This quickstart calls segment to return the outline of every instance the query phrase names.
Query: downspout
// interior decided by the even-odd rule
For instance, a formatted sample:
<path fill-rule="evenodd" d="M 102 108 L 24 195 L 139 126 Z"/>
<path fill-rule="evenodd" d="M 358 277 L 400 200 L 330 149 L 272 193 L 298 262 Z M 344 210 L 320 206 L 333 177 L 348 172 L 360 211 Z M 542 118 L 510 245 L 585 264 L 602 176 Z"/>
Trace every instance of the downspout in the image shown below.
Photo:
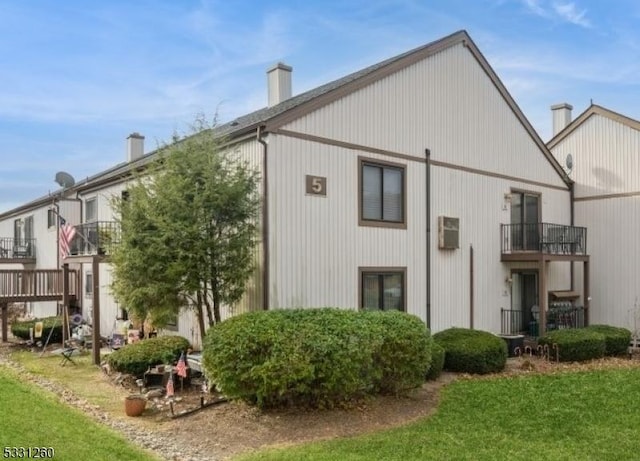
<path fill-rule="evenodd" d="M 269 284 L 270 280 L 269 273 L 269 233 L 268 192 L 268 178 L 267 155 L 268 147 L 267 142 L 263 139 L 264 133 L 264 126 L 258 126 L 256 135 L 258 141 L 263 146 L 262 155 L 263 170 L 262 175 L 262 234 L 263 268 L 262 272 L 263 298 L 263 310 L 269 310 Z"/>
<path fill-rule="evenodd" d="M 430 149 L 425 149 L 425 155 L 426 159 L 425 168 L 425 189 L 426 211 L 426 290 L 426 324 L 427 328 L 431 329 L 431 222 L 430 183 Z"/>

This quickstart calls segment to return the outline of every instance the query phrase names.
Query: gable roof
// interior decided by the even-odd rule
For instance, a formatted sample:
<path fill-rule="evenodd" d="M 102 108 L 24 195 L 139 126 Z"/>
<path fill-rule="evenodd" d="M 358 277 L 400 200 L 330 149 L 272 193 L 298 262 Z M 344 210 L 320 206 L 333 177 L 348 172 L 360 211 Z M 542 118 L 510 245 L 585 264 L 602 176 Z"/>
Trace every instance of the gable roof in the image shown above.
<path fill-rule="evenodd" d="M 460 44 L 468 48 L 544 156 L 567 185 L 571 184 L 571 180 L 527 119 L 487 61 L 465 30 L 461 30 L 450 35 L 378 63 L 313 89 L 292 97 L 274 106 L 263 108 L 239 117 L 234 120 L 215 128 L 216 134 L 234 140 L 256 131 L 260 126 L 267 133 L 278 128 L 287 123 L 309 113 L 359 89 L 444 50 Z M 125 179 L 132 171 L 142 168 L 151 161 L 159 150 L 155 150 L 132 162 L 123 162 L 107 170 L 78 182 L 66 192 L 78 192 Z M 47 203 L 51 200 L 51 194 L 4 213 L 0 214 L 1 219 Z"/>
<path fill-rule="evenodd" d="M 635 130 L 640 131 L 640 121 L 631 118 L 606 108 L 592 103 L 588 108 L 577 117 L 568 125 L 551 139 L 548 141 L 547 146 L 551 149 L 557 145 L 589 119 L 592 115 L 599 115 L 620 123 Z"/>

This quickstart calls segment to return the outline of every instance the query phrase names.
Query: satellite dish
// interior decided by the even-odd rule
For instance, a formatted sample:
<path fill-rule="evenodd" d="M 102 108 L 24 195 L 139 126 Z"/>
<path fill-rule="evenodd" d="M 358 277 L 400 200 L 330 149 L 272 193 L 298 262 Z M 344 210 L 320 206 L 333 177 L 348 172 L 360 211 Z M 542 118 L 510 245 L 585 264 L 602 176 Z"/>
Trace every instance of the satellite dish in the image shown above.
<path fill-rule="evenodd" d="M 61 171 L 56 173 L 55 178 L 55 182 L 61 186 L 64 189 L 71 187 L 75 184 L 75 180 L 74 179 L 70 174 L 63 171 Z"/>
<path fill-rule="evenodd" d="M 569 153 L 566 158 L 565 163 L 568 170 L 571 171 L 573 167 L 573 158 L 571 154 L 572 153 Z"/>

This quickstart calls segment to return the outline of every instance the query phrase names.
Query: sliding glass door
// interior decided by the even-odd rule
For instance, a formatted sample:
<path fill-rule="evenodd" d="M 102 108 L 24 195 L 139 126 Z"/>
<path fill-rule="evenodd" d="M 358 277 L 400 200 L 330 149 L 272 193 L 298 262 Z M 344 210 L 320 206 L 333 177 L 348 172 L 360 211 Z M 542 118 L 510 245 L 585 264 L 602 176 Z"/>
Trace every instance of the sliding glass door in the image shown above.
<path fill-rule="evenodd" d="M 539 195 L 521 192 L 512 192 L 511 197 L 511 208 L 512 250 L 521 251 L 540 251 L 540 231 L 539 226 L 540 218 Z"/>

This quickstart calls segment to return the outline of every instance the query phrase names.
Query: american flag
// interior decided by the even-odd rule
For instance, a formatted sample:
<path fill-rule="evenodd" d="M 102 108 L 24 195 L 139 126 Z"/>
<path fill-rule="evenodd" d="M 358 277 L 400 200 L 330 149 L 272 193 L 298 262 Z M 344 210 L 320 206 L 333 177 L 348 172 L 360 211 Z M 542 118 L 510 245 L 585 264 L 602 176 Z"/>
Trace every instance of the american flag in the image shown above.
<path fill-rule="evenodd" d="M 60 258 L 63 259 L 69 254 L 70 248 L 70 244 L 76 232 L 75 228 L 65 222 L 67 221 L 60 217 L 59 242 L 59 246 Z"/>
<path fill-rule="evenodd" d="M 166 396 L 168 397 L 172 397 L 174 394 L 174 387 L 173 378 L 173 374 L 171 371 L 166 387 Z"/>
<path fill-rule="evenodd" d="M 179 360 L 176 367 L 176 371 L 178 376 L 184 378 L 187 376 L 187 372 L 184 352 L 182 352 Z"/>

